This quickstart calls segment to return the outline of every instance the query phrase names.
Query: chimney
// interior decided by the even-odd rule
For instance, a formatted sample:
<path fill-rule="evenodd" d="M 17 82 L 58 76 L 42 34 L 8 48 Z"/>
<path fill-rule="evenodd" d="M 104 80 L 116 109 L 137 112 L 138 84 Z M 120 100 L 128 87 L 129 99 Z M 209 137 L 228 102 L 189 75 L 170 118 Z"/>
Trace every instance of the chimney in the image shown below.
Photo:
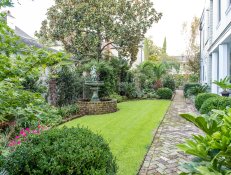
<path fill-rule="evenodd" d="M 16 27 L 15 22 L 15 16 L 14 18 L 9 10 L 7 12 L 6 10 L 6 15 L 7 13 L 6 18 L 7 24 L 11 29 L 15 30 L 15 25 Z"/>

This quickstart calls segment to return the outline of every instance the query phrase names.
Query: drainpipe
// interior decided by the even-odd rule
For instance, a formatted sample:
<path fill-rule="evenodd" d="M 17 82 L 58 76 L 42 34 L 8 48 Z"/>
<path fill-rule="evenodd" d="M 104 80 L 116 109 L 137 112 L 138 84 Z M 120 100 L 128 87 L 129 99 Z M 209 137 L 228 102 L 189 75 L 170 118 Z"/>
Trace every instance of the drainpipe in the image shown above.
<path fill-rule="evenodd" d="M 203 74 L 202 76 L 202 60 L 203 62 L 202 57 L 202 48 L 201 50 L 202 43 L 201 45 L 202 39 L 201 40 L 202 36 L 201 38 L 202 30 L 202 21 L 201 21 L 199 29 L 200 31 L 200 83 L 202 83 L 203 76 L 202 78 Z"/>

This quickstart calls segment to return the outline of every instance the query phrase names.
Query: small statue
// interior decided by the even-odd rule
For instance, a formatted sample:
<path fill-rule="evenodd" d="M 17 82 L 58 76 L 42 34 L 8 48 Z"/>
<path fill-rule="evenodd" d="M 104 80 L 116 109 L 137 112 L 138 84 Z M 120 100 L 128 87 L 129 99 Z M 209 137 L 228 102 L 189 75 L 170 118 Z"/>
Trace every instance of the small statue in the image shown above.
<path fill-rule="evenodd" d="M 91 68 L 90 74 L 91 76 L 91 81 L 97 81 L 97 78 L 96 67 L 94 64 Z"/>

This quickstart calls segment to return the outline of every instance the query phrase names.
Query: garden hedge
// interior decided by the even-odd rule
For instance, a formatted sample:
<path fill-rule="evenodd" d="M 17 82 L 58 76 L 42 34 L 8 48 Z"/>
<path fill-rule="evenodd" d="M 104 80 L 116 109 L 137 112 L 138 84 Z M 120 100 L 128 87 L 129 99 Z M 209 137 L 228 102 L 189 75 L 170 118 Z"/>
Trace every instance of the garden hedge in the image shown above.
<path fill-rule="evenodd" d="M 25 174 L 47 174 L 58 175 L 62 174 L 71 175 L 73 174 L 80 175 L 86 174 L 115 175 L 117 171 L 117 166 L 114 158 L 109 148 L 108 144 L 104 141 L 102 137 L 98 135 L 93 133 L 89 130 L 85 128 L 81 128 L 70 128 L 52 129 L 48 131 L 45 131 L 39 135 L 33 135 L 28 137 L 26 142 L 22 143 L 20 146 L 16 147 L 16 150 L 9 155 L 6 159 L 4 164 L 4 168 L 12 175 Z"/>
<path fill-rule="evenodd" d="M 200 113 L 202 114 L 206 114 L 210 113 L 213 109 L 222 110 L 226 109 L 226 107 L 231 106 L 231 98 L 227 97 L 217 96 L 219 97 L 213 97 L 206 100 L 203 104 L 200 109 Z"/>
<path fill-rule="evenodd" d="M 217 97 L 220 95 L 209 93 L 200 93 L 202 94 L 198 94 L 195 99 L 195 108 L 196 106 L 197 110 L 200 110 L 201 107 L 206 100 L 213 97 Z"/>
<path fill-rule="evenodd" d="M 159 97 L 161 99 L 171 99 L 173 94 L 172 90 L 168 88 L 159 88 L 156 93 Z"/>

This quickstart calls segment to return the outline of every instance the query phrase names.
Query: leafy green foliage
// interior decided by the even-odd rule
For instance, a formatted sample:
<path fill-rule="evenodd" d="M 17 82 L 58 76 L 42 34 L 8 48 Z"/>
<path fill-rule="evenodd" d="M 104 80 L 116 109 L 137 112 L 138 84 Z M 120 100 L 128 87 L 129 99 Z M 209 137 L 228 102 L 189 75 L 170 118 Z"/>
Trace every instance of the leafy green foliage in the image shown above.
<path fill-rule="evenodd" d="M 175 81 L 173 77 L 169 76 L 165 76 L 167 77 L 164 77 L 163 83 L 163 87 L 165 87 L 171 89 L 173 91 L 175 91 L 176 87 Z"/>
<path fill-rule="evenodd" d="M 136 98 L 137 94 L 136 88 L 134 83 L 125 82 L 121 82 L 120 85 L 120 94 L 124 96 L 127 96 L 129 98 Z"/>
<path fill-rule="evenodd" d="M 141 1 L 137 1 L 121 0 L 117 1 L 109 0 L 103 0 L 99 1 L 95 0 L 91 1 L 77 0 L 65 1 L 55 0 L 55 4 L 48 10 L 47 15 L 48 17 L 41 30 L 37 35 L 39 37 L 50 39 L 57 41 L 61 41 L 68 52 L 72 53 L 79 59 L 95 59 L 99 60 L 103 58 L 109 47 L 116 49 L 119 53 L 119 55 L 128 56 L 132 62 L 136 60 L 136 56 L 138 52 L 138 45 L 143 39 L 145 34 L 155 21 L 157 23 L 161 16 L 153 7 L 153 3 L 149 0 Z"/>
<path fill-rule="evenodd" d="M 38 89 L 35 89 L 34 84 L 27 84 L 24 82 L 28 82 L 28 79 L 38 77 L 43 73 L 45 68 L 49 66 L 54 66 L 66 59 L 66 55 L 62 53 L 53 53 L 48 51 L 44 49 L 39 49 L 30 47 L 20 42 L 19 38 L 15 35 L 13 31 L 8 27 L 5 21 L 2 13 L 1 12 L 0 21 L 0 31 L 1 35 L 0 40 L 0 97 L 0 121 L 6 121 L 17 120 L 17 126 L 32 125 L 40 120 L 44 124 L 50 125 L 55 123 L 61 118 L 57 115 L 57 111 L 48 105 L 43 98 L 40 93 L 37 93 Z"/>
<path fill-rule="evenodd" d="M 12 0 L 1 0 L 0 4 L 0 8 L 3 7 L 8 7 L 13 5 Z"/>
<path fill-rule="evenodd" d="M 192 96 L 197 96 L 198 94 L 208 92 L 208 87 L 209 89 L 208 85 L 197 85 L 199 86 L 191 87 L 191 88 L 187 90 L 187 97 Z"/>
<path fill-rule="evenodd" d="M 110 98 L 115 99 L 116 99 L 118 103 L 122 102 L 123 101 L 123 97 L 118 94 L 114 93 L 110 95 Z"/>
<path fill-rule="evenodd" d="M 206 100 L 213 97 L 218 97 L 218 95 L 217 94 L 207 93 L 201 93 L 197 95 L 195 99 L 195 108 L 196 106 L 197 110 L 200 110 L 201 107 Z"/>
<path fill-rule="evenodd" d="M 192 87 L 202 86 L 198 83 L 188 83 L 184 85 L 184 96 L 186 97 L 189 95 L 187 93 L 189 89 L 194 88 Z"/>
<path fill-rule="evenodd" d="M 219 96 L 220 97 L 215 97 L 207 99 L 203 104 L 201 107 L 200 112 L 200 113 L 205 114 L 207 114 L 213 110 L 213 109 L 222 110 L 226 109 L 226 108 L 231 106 L 231 98 L 227 97 L 223 97 Z"/>
<path fill-rule="evenodd" d="M 197 159 L 193 159 L 192 162 L 186 163 L 183 167 L 188 170 L 187 173 L 181 173 L 184 174 L 195 174 L 202 175 L 206 174 L 223 175 L 230 174 L 231 170 L 231 159 L 230 155 L 231 151 L 230 152 L 231 134 L 230 130 L 231 128 L 231 108 L 223 111 L 214 110 L 209 116 L 205 115 L 199 116 L 195 116 L 188 114 L 181 114 L 181 116 L 192 123 L 197 127 L 203 131 L 206 135 L 194 135 L 192 139 L 187 139 L 185 144 L 180 144 L 178 147 L 185 152 L 189 154 L 193 155 L 197 157 Z"/>
<path fill-rule="evenodd" d="M 58 71 L 56 80 L 57 84 L 57 98 L 58 96 L 57 102 L 59 106 L 62 106 L 72 104 L 76 102 L 78 98 L 78 97 L 82 96 L 83 90 L 83 79 L 80 72 L 75 66 L 69 66 L 64 66 Z"/>
<path fill-rule="evenodd" d="M 224 77 L 226 78 L 219 80 L 221 81 L 214 81 L 213 83 L 217 85 L 225 91 L 228 91 L 226 90 L 231 88 L 231 82 L 230 84 L 231 77 Z"/>
<path fill-rule="evenodd" d="M 172 90 L 168 88 L 159 88 L 156 93 L 159 97 L 161 99 L 171 99 L 173 94 Z"/>
<path fill-rule="evenodd" d="M 71 105 L 67 105 L 59 108 L 59 114 L 63 117 L 61 118 L 65 119 L 72 116 L 72 115 L 76 115 L 78 111 L 78 107 L 77 104 L 73 104 Z"/>
<path fill-rule="evenodd" d="M 153 74 L 156 79 L 154 84 L 154 88 L 157 89 L 162 87 L 163 86 L 162 84 L 162 80 L 161 80 L 166 73 L 167 69 L 165 64 L 162 63 L 158 64 L 155 63 L 150 61 L 146 61 L 145 63 L 144 61 L 143 68 L 145 69 L 149 69 Z"/>
<path fill-rule="evenodd" d="M 42 132 L 40 135 L 33 135 L 28 137 L 26 142 L 22 143 L 15 151 L 11 153 L 5 161 L 3 168 L 8 171 L 11 175 L 18 174 L 86 174 L 103 174 L 101 175 L 112 174 L 110 175 L 116 174 L 117 170 L 115 159 L 110 151 L 109 147 L 102 137 L 98 135 L 93 133 L 89 129 L 79 128 L 71 128 L 51 129 L 51 130 Z"/>

